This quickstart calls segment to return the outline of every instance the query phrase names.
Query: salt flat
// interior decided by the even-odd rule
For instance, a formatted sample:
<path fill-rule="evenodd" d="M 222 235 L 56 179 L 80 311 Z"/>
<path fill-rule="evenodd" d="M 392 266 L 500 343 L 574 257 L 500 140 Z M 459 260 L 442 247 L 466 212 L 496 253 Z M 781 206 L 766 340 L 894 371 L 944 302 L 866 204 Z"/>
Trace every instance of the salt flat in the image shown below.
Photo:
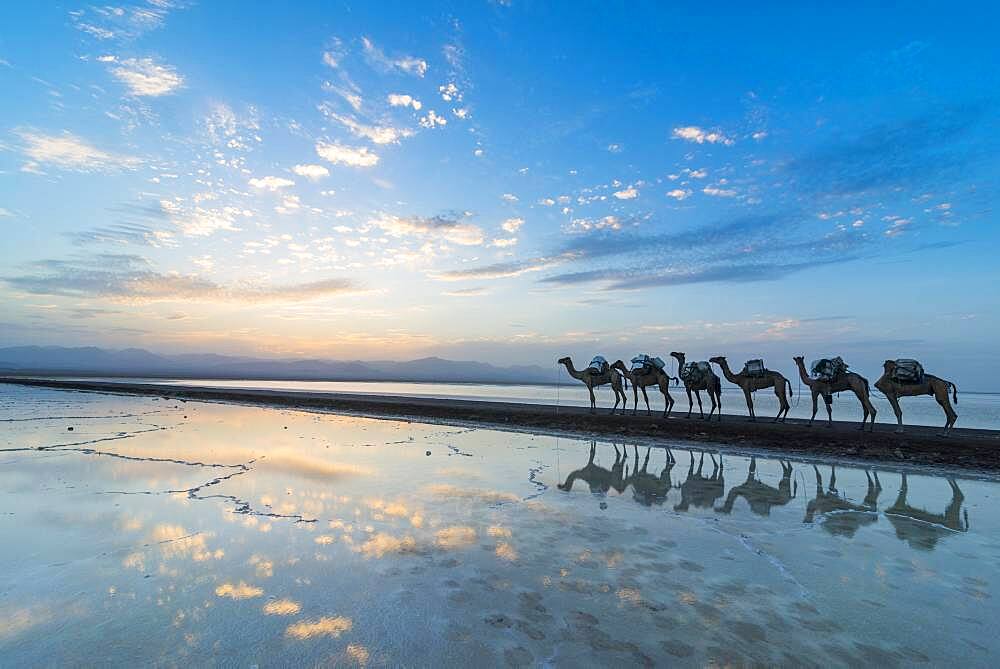
<path fill-rule="evenodd" d="M 808 463 L 722 454 L 710 444 L 663 440 L 663 447 L 320 413 L 274 408 L 0 385 L 0 655 L 9 666 L 146 665 L 476 665 L 766 664 L 995 665 L 1000 648 L 991 626 L 1000 613 L 1000 516 L 995 509 L 996 481 L 879 465 L 865 470 L 830 461 Z"/>

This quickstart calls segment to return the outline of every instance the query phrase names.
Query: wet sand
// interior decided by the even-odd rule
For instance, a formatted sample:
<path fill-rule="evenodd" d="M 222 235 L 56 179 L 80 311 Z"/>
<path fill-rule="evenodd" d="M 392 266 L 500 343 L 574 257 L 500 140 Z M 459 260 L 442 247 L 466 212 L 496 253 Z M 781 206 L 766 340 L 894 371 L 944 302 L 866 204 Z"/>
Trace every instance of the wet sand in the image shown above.
<path fill-rule="evenodd" d="M 873 433 L 859 431 L 857 423 L 837 422 L 830 429 L 820 420 L 810 429 L 805 421 L 789 419 L 785 424 L 773 424 L 768 417 L 751 424 L 744 416 L 724 415 L 721 422 L 685 418 L 683 410 L 664 420 L 656 411 L 653 416 L 611 415 L 606 407 L 593 414 L 581 407 L 392 396 L 374 396 L 339 393 L 313 393 L 247 389 L 217 389 L 182 385 L 170 386 L 137 383 L 13 378 L 0 377 L 0 383 L 78 390 L 250 404 L 456 424 L 475 424 L 544 433 L 561 432 L 608 438 L 680 440 L 718 444 L 803 457 L 837 457 L 851 460 L 888 462 L 979 470 L 1000 470 L 1000 431 L 956 428 L 945 438 L 938 427 L 908 426 L 904 434 L 895 434 L 893 424 L 877 423 Z"/>

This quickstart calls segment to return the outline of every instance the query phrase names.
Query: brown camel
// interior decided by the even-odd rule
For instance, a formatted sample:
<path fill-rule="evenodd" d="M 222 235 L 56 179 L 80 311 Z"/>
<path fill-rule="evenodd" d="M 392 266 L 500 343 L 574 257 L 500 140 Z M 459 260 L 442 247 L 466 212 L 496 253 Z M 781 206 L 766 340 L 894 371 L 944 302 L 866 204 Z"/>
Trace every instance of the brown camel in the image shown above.
<path fill-rule="evenodd" d="M 756 458 L 752 456 L 746 481 L 742 484 L 731 488 L 722 507 L 715 508 L 717 512 L 729 514 L 733 509 L 736 501 L 740 496 L 747 500 L 753 513 L 762 516 L 768 516 L 772 507 L 786 505 L 794 498 L 797 492 L 797 482 L 793 491 L 792 476 L 793 470 L 791 461 L 779 461 L 782 468 L 782 477 L 777 488 L 763 483 L 757 477 L 757 468 Z"/>
<path fill-rule="evenodd" d="M 790 405 L 786 396 L 790 397 L 792 393 L 790 381 L 777 371 L 765 370 L 764 376 L 756 377 L 743 373 L 733 374 L 724 355 L 710 358 L 710 362 L 719 366 L 727 380 L 738 386 L 743 390 L 750 415 L 750 421 L 755 423 L 756 419 L 753 404 L 752 393 L 757 390 L 773 387 L 780 404 L 778 413 L 772 422 L 784 422 L 790 409 Z"/>
<path fill-rule="evenodd" d="M 944 436 L 953 427 L 958 417 L 949 400 L 949 387 L 952 391 L 953 400 L 957 404 L 957 388 L 954 383 L 929 374 L 925 374 L 922 383 L 904 384 L 893 379 L 893 374 L 896 368 L 896 362 L 892 360 L 885 360 L 884 365 L 884 371 L 882 377 L 873 385 L 884 394 L 890 403 L 896 416 L 898 426 L 895 433 L 903 433 L 902 413 L 898 398 L 908 396 L 933 395 L 946 414 L 946 422 L 944 428 Z"/>
<path fill-rule="evenodd" d="M 690 418 L 693 410 L 692 391 L 697 399 L 701 419 L 705 419 L 700 393 L 703 389 L 707 392 L 712 405 L 708 418 L 710 421 L 714 412 L 718 411 L 718 420 L 721 421 L 721 381 L 709 367 L 707 374 L 702 375 L 697 378 L 689 378 L 683 380 L 689 403 L 689 411 L 686 418 Z M 683 371 L 685 363 L 685 354 L 681 352 L 671 352 L 670 355 L 678 361 L 678 369 Z"/>
<path fill-rule="evenodd" d="M 876 410 L 870 400 L 869 380 L 854 372 L 848 372 L 838 375 L 830 381 L 812 378 L 808 373 L 802 356 L 792 357 L 797 365 L 801 380 L 810 388 L 812 397 L 812 414 L 808 425 L 812 427 L 817 411 L 817 398 L 822 395 L 828 415 L 827 427 L 832 427 L 832 392 L 852 391 L 857 397 L 862 406 L 864 413 L 860 429 L 864 430 L 867 420 L 871 417 L 870 432 L 874 429 Z"/>
<path fill-rule="evenodd" d="M 649 366 L 646 371 L 633 371 L 628 369 L 622 360 L 617 360 L 611 367 L 620 372 L 633 386 L 634 402 L 633 415 L 637 415 L 638 399 L 638 393 L 641 389 L 647 409 L 647 413 L 651 416 L 651 412 L 646 387 L 656 385 L 664 396 L 665 401 L 664 418 L 668 418 L 675 401 L 669 393 L 669 385 L 671 380 L 678 380 L 668 375 L 664 370 Z"/>
<path fill-rule="evenodd" d="M 613 415 L 616 411 L 620 400 L 622 404 L 622 414 L 624 415 L 627 402 L 627 397 L 622 387 L 623 378 L 616 370 L 609 366 L 606 372 L 598 372 L 588 367 L 581 371 L 576 370 L 569 356 L 558 359 L 557 363 L 565 366 L 570 376 L 583 382 L 587 387 L 590 397 L 590 413 L 596 413 L 596 400 L 593 388 L 610 383 L 615 396 L 615 404 L 611 411 Z"/>
<path fill-rule="evenodd" d="M 951 478 L 947 479 L 952 491 L 952 499 L 943 513 L 934 513 L 911 506 L 907 501 L 908 491 L 907 476 L 904 472 L 901 477 L 900 489 L 895 503 L 883 511 L 894 527 L 898 538 L 907 542 L 911 547 L 926 550 L 932 550 L 941 538 L 959 532 L 965 532 L 969 530 L 968 512 L 961 514 L 964 496 L 955 480 Z"/>

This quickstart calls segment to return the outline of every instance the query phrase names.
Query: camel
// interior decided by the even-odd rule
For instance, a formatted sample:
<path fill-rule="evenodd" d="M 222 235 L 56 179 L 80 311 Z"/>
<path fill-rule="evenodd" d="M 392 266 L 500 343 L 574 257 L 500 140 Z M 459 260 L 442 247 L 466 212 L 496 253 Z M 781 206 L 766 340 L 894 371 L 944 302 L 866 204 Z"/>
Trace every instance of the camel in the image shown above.
<path fill-rule="evenodd" d="M 777 371 L 765 370 L 765 374 L 760 377 L 754 377 L 743 373 L 735 374 L 731 371 L 725 356 L 715 356 L 708 361 L 719 366 L 727 380 L 738 386 L 743 390 L 750 415 L 750 421 L 755 423 L 756 419 L 751 392 L 761 389 L 773 387 L 780 404 L 778 413 L 772 422 L 784 422 L 790 409 L 790 405 L 786 396 L 786 390 L 789 397 L 792 395 L 791 384 L 789 380 Z"/>
<path fill-rule="evenodd" d="M 627 449 L 623 448 L 624 454 L 620 453 L 617 446 L 613 444 L 616 456 L 614 464 L 610 470 L 595 464 L 594 460 L 596 455 L 596 442 L 592 441 L 587 465 L 582 468 L 569 473 L 565 482 L 556 486 L 560 489 L 567 492 L 572 490 L 573 485 L 578 478 L 586 481 L 592 494 L 605 495 L 610 489 L 614 489 L 620 494 L 624 492 L 626 485 L 623 475 L 627 459 Z"/>
<path fill-rule="evenodd" d="M 632 483 L 633 493 L 633 498 L 639 503 L 645 506 L 663 505 L 672 487 L 671 472 L 676 462 L 671 451 L 666 449 L 666 463 L 659 476 L 647 472 L 651 450 L 648 448 L 640 470 L 637 447 L 635 447 L 635 458 L 633 466 L 633 471 L 627 482 Z"/>
<path fill-rule="evenodd" d="M 708 373 L 697 379 L 685 379 L 684 383 L 689 403 L 689 411 L 686 418 L 690 418 L 693 410 L 692 393 L 693 390 L 699 406 L 700 418 L 705 419 L 700 393 L 703 389 L 707 392 L 712 405 L 708 418 L 710 421 L 714 412 L 718 409 L 718 420 L 721 421 L 721 381 L 709 368 Z M 671 352 L 670 355 L 678 361 L 678 369 L 683 370 L 685 363 L 685 354 L 681 352 Z"/>
<path fill-rule="evenodd" d="M 870 400 L 870 391 L 868 379 L 854 372 L 848 372 L 841 374 L 829 381 L 812 378 L 808 373 L 805 365 L 803 356 L 792 357 L 797 365 L 801 380 L 810 388 L 812 397 L 812 414 L 808 424 L 812 427 L 817 411 L 817 397 L 823 397 L 828 415 L 827 427 L 833 427 L 832 414 L 832 393 L 850 390 L 856 395 L 863 408 L 864 415 L 859 429 L 864 430 L 869 417 L 871 418 L 870 431 L 874 430 L 876 411 Z"/>
<path fill-rule="evenodd" d="M 885 395 L 892 407 L 897 419 L 897 426 L 896 433 L 903 433 L 902 413 L 898 398 L 908 396 L 933 395 L 946 414 L 946 421 L 942 435 L 947 435 L 959 417 L 949 402 L 949 387 L 952 391 L 953 400 L 957 404 L 957 388 L 954 383 L 926 373 L 923 382 L 912 384 L 902 384 L 892 378 L 896 367 L 896 362 L 892 360 L 885 360 L 884 365 L 884 371 L 882 377 L 873 385 Z"/>
<path fill-rule="evenodd" d="M 868 486 L 867 494 L 862 504 L 856 504 L 841 497 L 836 487 L 836 476 L 835 467 L 831 465 L 831 473 L 828 483 L 828 489 L 824 492 L 821 474 L 818 468 L 814 465 L 816 481 L 816 497 L 808 502 L 804 523 L 812 523 L 816 514 L 831 514 L 822 525 L 823 529 L 835 535 L 853 537 L 860 527 L 877 521 L 877 501 L 882 489 L 876 472 L 873 477 L 865 470 Z"/>
<path fill-rule="evenodd" d="M 581 371 L 576 370 L 569 356 L 558 359 L 557 363 L 565 366 L 570 376 L 583 382 L 587 387 L 590 397 L 590 413 L 596 413 L 596 400 L 593 388 L 610 383 L 615 396 L 615 404 L 611 411 L 612 416 L 616 412 L 619 402 L 622 401 L 622 416 L 626 413 L 627 397 L 622 387 L 623 377 L 615 370 L 610 365 L 606 372 L 600 373 L 596 372 L 589 367 Z"/>
<path fill-rule="evenodd" d="M 952 499 L 943 513 L 938 514 L 910 506 L 907 501 L 908 491 L 907 476 L 904 472 L 901 476 L 900 488 L 895 504 L 883 511 L 895 529 L 897 538 L 904 540 L 914 549 L 932 550 L 941 538 L 957 532 L 965 532 L 969 530 L 968 511 L 964 512 L 964 524 L 960 509 L 965 498 L 954 478 L 947 479 L 952 491 Z"/>
<path fill-rule="evenodd" d="M 718 464 L 711 453 L 710 457 L 713 465 L 713 471 L 710 477 L 703 476 L 704 454 L 702 451 L 697 471 L 694 470 L 693 451 L 689 451 L 690 458 L 688 474 L 686 480 L 680 485 L 681 495 L 680 502 L 674 506 L 674 511 L 688 511 L 691 505 L 701 508 L 714 508 L 715 500 L 723 495 L 725 484 L 721 453 Z"/>
<path fill-rule="evenodd" d="M 792 479 L 792 465 L 790 461 L 779 461 L 782 468 L 782 478 L 777 488 L 762 483 L 756 476 L 756 458 L 752 456 L 746 481 L 742 484 L 731 488 L 722 507 L 714 509 L 718 512 L 730 514 L 737 498 L 742 497 L 746 499 L 752 512 L 761 516 L 769 516 L 772 506 L 783 506 L 789 503 L 797 494 L 797 482 L 793 492 Z"/>
<path fill-rule="evenodd" d="M 668 418 L 675 402 L 669 392 L 669 385 L 671 380 L 677 380 L 661 369 L 650 367 L 652 371 L 634 372 L 626 367 L 622 360 L 617 360 L 611 367 L 620 372 L 625 379 L 633 384 L 634 403 L 633 415 L 637 415 L 638 401 L 638 393 L 641 389 L 649 416 L 651 412 L 646 387 L 656 385 L 664 396 L 665 401 L 664 418 Z"/>

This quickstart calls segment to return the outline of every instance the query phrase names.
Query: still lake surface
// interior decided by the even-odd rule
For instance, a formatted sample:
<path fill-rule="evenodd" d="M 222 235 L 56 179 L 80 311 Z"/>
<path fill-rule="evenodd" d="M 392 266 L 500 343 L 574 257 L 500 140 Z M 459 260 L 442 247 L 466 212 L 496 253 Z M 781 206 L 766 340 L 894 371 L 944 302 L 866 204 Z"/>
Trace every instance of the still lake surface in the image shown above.
<path fill-rule="evenodd" d="M 109 395 L 0 385 L 0 663 L 11 666 L 196 665 L 494 666 L 499 665 L 911 665 L 996 666 L 1000 660 L 1000 514 L 997 481 L 893 468 L 731 456 L 663 440 L 659 447 L 244 406 Z"/>
<path fill-rule="evenodd" d="M 455 384 L 439 383 L 283 381 L 198 379 L 190 380 L 107 378 L 103 380 L 228 388 L 248 388 L 278 390 L 294 392 L 333 392 L 491 401 L 589 406 L 589 395 L 582 384 L 563 375 L 564 383 L 548 385 Z M 960 416 L 956 427 L 988 429 L 1000 429 L 1000 393 L 960 393 L 958 404 L 954 406 Z M 902 398 L 901 402 L 905 424 L 943 426 L 944 416 L 942 409 L 931 396 Z M 834 395 L 833 416 L 835 420 L 860 421 L 863 415 L 860 404 L 851 392 Z M 811 398 L 808 388 L 799 386 L 798 377 L 792 379 L 793 395 L 788 417 L 809 419 L 811 412 Z M 723 380 L 723 413 L 748 416 L 742 391 Z M 758 419 L 776 416 L 779 404 L 771 389 L 755 392 L 754 401 Z M 878 422 L 895 427 L 895 417 L 887 400 L 873 386 L 871 399 L 878 412 Z M 688 401 L 683 387 L 671 386 L 670 392 L 675 401 L 674 414 L 688 412 Z M 596 390 L 599 408 L 610 409 L 615 401 L 609 385 Z M 663 396 L 657 389 L 649 388 L 647 393 L 652 411 L 662 413 L 664 406 Z M 818 402 L 817 420 L 826 420 L 825 408 L 821 398 Z M 702 393 L 703 410 L 708 413 L 712 402 Z M 627 393 L 630 410 L 634 402 L 631 385 Z M 692 415 L 698 416 L 698 405 L 695 399 Z M 641 409 L 646 410 L 640 391 L 639 400 Z"/>

